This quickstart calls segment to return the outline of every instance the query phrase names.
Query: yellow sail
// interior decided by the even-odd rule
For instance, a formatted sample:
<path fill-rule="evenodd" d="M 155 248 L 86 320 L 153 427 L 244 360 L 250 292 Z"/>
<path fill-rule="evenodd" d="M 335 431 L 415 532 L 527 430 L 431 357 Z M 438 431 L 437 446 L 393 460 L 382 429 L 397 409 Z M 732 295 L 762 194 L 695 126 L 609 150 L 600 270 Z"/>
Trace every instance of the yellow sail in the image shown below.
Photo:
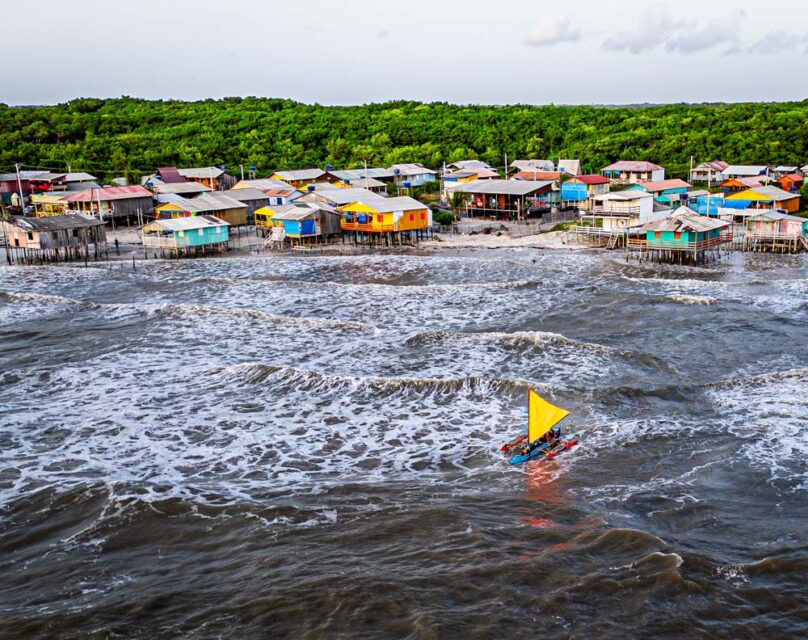
<path fill-rule="evenodd" d="M 542 398 L 531 389 L 528 391 L 528 442 L 533 443 L 544 435 L 558 423 L 569 415 L 569 411 L 553 405 Z"/>

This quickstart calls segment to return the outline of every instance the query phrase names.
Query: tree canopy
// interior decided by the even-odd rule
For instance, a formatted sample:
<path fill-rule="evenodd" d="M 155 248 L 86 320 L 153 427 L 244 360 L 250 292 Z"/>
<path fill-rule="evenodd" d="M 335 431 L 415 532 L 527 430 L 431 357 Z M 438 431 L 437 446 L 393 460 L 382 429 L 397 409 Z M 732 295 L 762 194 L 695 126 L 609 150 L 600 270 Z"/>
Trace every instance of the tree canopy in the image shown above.
<path fill-rule="evenodd" d="M 474 157 L 502 167 L 503 157 L 580 158 L 584 170 L 594 172 L 618 159 L 650 160 L 666 167 L 670 175 L 686 177 L 691 155 L 698 161 L 720 159 L 737 164 L 808 164 L 808 101 L 788 103 L 690 104 L 630 107 L 560 106 L 475 106 L 401 101 L 355 106 L 308 105 L 289 100 L 250 97 L 190 102 L 123 97 L 115 99 L 81 98 L 60 105 L 15 107 L 0 104 L 0 170 L 10 170 L 17 161 L 31 168 L 84 170 L 106 179 L 121 175 L 137 177 L 164 165 L 201 166 L 226 164 L 236 174 L 239 164 L 256 166 L 261 176 L 273 170 L 332 165 L 336 168 L 357 168 L 366 160 L 370 166 L 386 166 L 399 162 L 421 162 L 436 169 L 442 163 Z"/>

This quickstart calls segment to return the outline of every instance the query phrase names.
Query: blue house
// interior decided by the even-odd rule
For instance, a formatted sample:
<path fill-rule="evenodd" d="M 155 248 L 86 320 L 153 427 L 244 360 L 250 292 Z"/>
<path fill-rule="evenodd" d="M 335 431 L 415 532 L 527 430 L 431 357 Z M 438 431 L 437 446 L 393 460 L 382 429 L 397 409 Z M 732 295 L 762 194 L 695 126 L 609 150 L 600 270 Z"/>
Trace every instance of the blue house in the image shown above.
<path fill-rule="evenodd" d="M 419 163 L 394 164 L 390 169 L 393 173 L 395 185 L 403 186 L 409 185 L 413 187 L 417 186 L 421 186 L 428 182 L 437 181 L 438 172 L 430 169 Z"/>

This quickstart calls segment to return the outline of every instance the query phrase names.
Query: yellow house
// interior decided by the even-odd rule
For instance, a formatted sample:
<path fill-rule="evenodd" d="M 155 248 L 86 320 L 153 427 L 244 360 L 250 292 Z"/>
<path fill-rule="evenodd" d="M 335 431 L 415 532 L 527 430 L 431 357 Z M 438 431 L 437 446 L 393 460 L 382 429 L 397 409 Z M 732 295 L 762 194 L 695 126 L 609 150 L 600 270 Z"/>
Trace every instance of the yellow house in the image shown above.
<path fill-rule="evenodd" d="M 341 228 L 345 231 L 359 231 L 367 233 L 379 233 L 402 232 L 425 230 L 432 226 L 432 212 L 426 205 L 410 197 L 404 196 L 389 198 L 369 198 L 344 205 L 338 209 L 342 214 Z"/>
<path fill-rule="evenodd" d="M 276 205 L 265 206 L 255 210 L 254 214 L 256 230 L 268 230 L 274 227 L 283 227 L 283 222 L 274 219 L 276 215 L 285 213 L 296 210 L 298 207 L 293 204 L 282 204 Z"/>
<path fill-rule="evenodd" d="M 50 193 L 35 194 L 31 196 L 31 201 L 35 208 L 35 217 L 41 217 L 63 215 L 67 203 L 63 200 L 70 193 L 66 192 Z"/>

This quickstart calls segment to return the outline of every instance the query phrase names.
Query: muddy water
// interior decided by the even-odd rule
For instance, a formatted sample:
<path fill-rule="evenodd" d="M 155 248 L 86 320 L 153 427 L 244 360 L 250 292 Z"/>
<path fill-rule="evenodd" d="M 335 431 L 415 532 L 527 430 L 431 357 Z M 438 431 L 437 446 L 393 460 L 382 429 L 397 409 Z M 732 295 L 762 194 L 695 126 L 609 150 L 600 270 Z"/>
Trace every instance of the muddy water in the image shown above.
<path fill-rule="evenodd" d="M 235 259 L 140 263 L 138 269 L 65 267 L 0 268 L 0 637 L 264 638 L 269 637 L 557 638 L 800 637 L 806 633 L 808 484 L 808 261 L 803 257 L 740 256 L 708 269 L 629 265 L 601 254 L 544 252 L 525 249 L 431 256 Z M 575 452 L 548 463 L 513 468 L 504 463 L 497 446 L 524 428 L 527 386 L 574 411 L 565 428 L 582 440 Z"/>

